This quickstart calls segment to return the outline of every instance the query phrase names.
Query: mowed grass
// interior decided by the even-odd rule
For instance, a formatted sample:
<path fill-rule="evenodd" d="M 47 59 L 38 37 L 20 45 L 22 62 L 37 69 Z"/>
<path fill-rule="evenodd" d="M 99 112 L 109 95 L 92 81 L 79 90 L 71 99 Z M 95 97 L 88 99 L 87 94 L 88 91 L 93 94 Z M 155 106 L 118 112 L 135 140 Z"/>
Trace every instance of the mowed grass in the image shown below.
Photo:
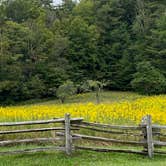
<path fill-rule="evenodd" d="M 136 93 L 130 92 L 126 92 L 110 91 L 101 91 L 100 96 L 100 102 L 103 103 L 109 103 L 118 102 L 129 101 L 136 100 L 136 99 L 144 97 L 143 95 L 140 95 Z M 91 93 L 80 94 L 69 97 L 66 101 L 66 103 L 90 103 L 88 102 L 96 103 L 96 96 L 95 92 L 89 92 Z M 44 102 L 41 104 L 57 104 L 61 102 L 58 100 L 52 100 L 50 101 Z"/>
<path fill-rule="evenodd" d="M 122 101 L 132 101 L 140 98 L 145 97 L 145 96 L 137 94 L 138 93 L 130 92 L 112 91 L 101 91 L 100 96 L 100 102 L 103 103 L 124 102 Z M 90 93 L 86 93 L 74 95 L 66 99 L 64 104 L 75 103 L 90 103 L 88 102 L 96 103 L 96 96 L 95 92 L 88 92 Z M 19 103 L 19 105 L 36 104 L 34 105 L 39 104 L 48 105 L 48 104 L 52 105 L 53 104 L 61 104 L 60 100 L 56 99 L 42 99 L 40 100 L 32 100 L 24 102 Z"/>
<path fill-rule="evenodd" d="M 114 153 L 102 153 L 86 151 L 77 151 L 73 154 L 70 157 L 61 152 L 51 152 L 47 151 L 49 152 L 42 152 L 28 154 L 16 155 L 0 156 L 0 166 L 166 166 L 166 155 L 155 155 L 155 157 L 151 160 L 146 156 L 132 154 Z M 129 92 L 102 92 L 101 95 L 101 102 L 104 103 L 108 103 L 128 101 L 136 100 L 136 99 L 144 97 L 135 93 Z M 96 103 L 95 94 L 96 93 L 85 93 L 87 94 L 76 95 L 71 97 L 66 100 L 66 104 L 69 103 L 86 103 L 91 102 Z M 59 104 L 60 102 L 61 101 L 54 99 L 56 100 L 43 101 L 37 102 L 31 101 L 28 103 L 22 103 L 27 105 L 30 104 L 40 104 L 46 105 Z M 2 148 L 1 146 L 0 151 L 6 151 L 19 149 L 21 148 L 15 147 L 10 147 Z M 23 149 L 33 148 L 34 146 L 30 145 L 24 146 L 24 145 L 20 147 Z"/>
<path fill-rule="evenodd" d="M 14 155 L 4 156 L 0 156 L 0 166 L 165 166 L 166 164 L 166 156 L 162 155 L 157 155 L 152 159 L 150 159 L 146 156 L 132 154 L 114 153 L 102 153 L 86 151 L 77 151 L 71 156 L 67 156 L 62 152 L 45 152 L 26 154 Z M 0 150 L 9 150 L 9 148 L 4 148 Z M 11 149 L 17 149 L 15 148 L 17 147 L 13 148 Z M 33 147 L 32 145 L 31 148 Z"/>

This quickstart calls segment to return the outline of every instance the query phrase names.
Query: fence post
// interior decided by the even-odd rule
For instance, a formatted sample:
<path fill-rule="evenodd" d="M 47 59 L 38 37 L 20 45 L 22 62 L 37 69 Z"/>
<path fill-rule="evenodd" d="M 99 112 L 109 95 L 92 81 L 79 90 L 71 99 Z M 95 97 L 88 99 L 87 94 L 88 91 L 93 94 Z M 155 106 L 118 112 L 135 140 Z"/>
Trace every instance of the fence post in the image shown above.
<path fill-rule="evenodd" d="M 147 143 L 147 147 L 143 147 L 147 149 L 149 158 L 152 158 L 153 157 L 154 149 L 153 139 L 152 126 L 152 120 L 150 115 L 146 115 L 148 116 L 143 117 L 142 122 L 143 126 L 144 124 L 146 128 L 147 129 L 143 130 L 144 135 L 144 139 L 146 139 Z"/>
<path fill-rule="evenodd" d="M 70 114 L 65 114 L 65 151 L 67 155 L 71 155 L 72 151 L 72 140 L 70 128 Z"/>

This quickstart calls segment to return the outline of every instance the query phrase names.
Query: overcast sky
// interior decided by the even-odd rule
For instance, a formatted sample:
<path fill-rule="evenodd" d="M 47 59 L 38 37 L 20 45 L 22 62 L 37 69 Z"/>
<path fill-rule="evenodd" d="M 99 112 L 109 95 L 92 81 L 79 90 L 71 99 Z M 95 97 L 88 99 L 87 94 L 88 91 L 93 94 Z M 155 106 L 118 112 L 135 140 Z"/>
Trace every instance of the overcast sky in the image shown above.
<path fill-rule="evenodd" d="M 54 4 L 58 5 L 59 4 L 63 1 L 61 0 L 53 0 L 54 2 Z"/>
<path fill-rule="evenodd" d="M 55 5 L 58 5 L 62 3 L 62 0 L 53 0 Z M 79 2 L 79 0 L 72 0 L 75 1 Z"/>

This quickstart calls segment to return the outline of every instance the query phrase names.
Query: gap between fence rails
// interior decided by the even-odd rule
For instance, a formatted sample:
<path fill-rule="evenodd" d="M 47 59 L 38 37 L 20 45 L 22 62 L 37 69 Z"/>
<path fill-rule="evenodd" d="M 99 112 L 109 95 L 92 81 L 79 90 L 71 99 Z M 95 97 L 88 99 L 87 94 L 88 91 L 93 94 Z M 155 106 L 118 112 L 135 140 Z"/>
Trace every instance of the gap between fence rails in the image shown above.
<path fill-rule="evenodd" d="M 40 124 L 59 123 L 63 123 L 64 127 L 45 128 L 33 129 L 16 130 L 10 131 L 0 131 L 0 135 L 7 134 L 23 133 L 34 132 L 42 132 L 55 130 L 56 131 L 65 131 L 63 132 L 57 132 L 55 133 L 61 137 L 57 138 L 42 138 L 30 139 L 18 140 L 14 140 L 0 141 L 0 145 L 6 145 L 16 143 L 42 142 L 46 142 L 64 140 L 66 146 L 62 147 L 38 148 L 34 149 L 18 151 L 8 152 L 0 152 L 0 154 L 7 154 L 23 153 L 27 153 L 48 150 L 60 150 L 64 151 L 67 155 L 71 155 L 73 151 L 78 149 L 85 150 L 89 150 L 101 152 L 119 152 L 128 153 L 147 154 L 151 159 L 154 155 L 154 153 L 166 154 L 166 152 L 162 151 L 154 150 L 156 144 L 157 145 L 162 146 L 166 146 L 166 142 L 163 142 L 159 140 L 153 140 L 153 136 L 157 134 L 158 135 L 165 136 L 165 134 L 161 134 L 160 129 L 166 129 L 166 126 L 154 125 L 152 123 L 152 119 L 150 115 L 148 115 L 142 118 L 142 123 L 138 126 L 127 126 L 113 125 L 96 123 L 84 122 L 82 118 L 70 118 L 70 114 L 65 114 L 65 117 L 63 118 L 48 120 L 33 121 L 21 122 L 16 122 L 0 123 L 0 127 L 5 126 L 14 126 L 33 125 Z M 83 139 L 108 142 L 112 142 L 116 143 L 125 144 L 139 145 L 144 147 L 144 151 L 137 151 L 126 149 L 127 150 L 118 149 L 114 149 L 102 148 L 92 147 L 74 146 L 73 140 Z M 81 134 L 71 133 L 71 131 L 76 131 L 81 128 L 98 132 L 102 132 L 114 134 L 119 135 L 131 135 L 137 137 L 144 136 L 144 140 L 140 141 L 130 141 L 114 139 L 101 137 L 97 137 Z M 127 130 L 135 131 L 139 131 L 143 133 L 137 133 L 127 132 Z M 124 130 L 122 131 L 116 131 L 118 130 Z M 155 131 L 152 130 L 157 130 L 157 132 Z M 107 130 L 112 129 L 114 130 Z"/>

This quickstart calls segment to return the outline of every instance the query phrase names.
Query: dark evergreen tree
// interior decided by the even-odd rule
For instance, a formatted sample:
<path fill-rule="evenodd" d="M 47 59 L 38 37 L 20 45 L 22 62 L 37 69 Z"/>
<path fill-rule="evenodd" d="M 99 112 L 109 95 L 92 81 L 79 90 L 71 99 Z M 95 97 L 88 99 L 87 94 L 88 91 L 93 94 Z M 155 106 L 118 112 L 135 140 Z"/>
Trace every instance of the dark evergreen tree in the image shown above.
<path fill-rule="evenodd" d="M 106 82 L 106 88 L 110 89 L 125 90 L 139 90 L 139 92 L 148 94 L 155 93 L 165 93 L 164 82 L 166 75 L 166 10 L 166 0 L 82 0 L 78 3 L 71 0 L 64 0 L 60 6 L 55 7 L 52 0 L 0 0 L 0 101 L 2 104 L 7 103 L 35 98 L 51 97 L 56 96 L 56 92 L 59 86 L 64 84 L 68 79 L 80 85 L 88 80 L 93 80 Z"/>
<path fill-rule="evenodd" d="M 162 73 L 160 73 L 160 71 L 152 66 L 150 63 L 151 62 L 142 62 L 137 65 L 137 71 L 134 75 L 134 79 L 132 80 L 131 84 L 134 90 L 141 93 L 142 94 L 157 94 L 164 93 L 166 90 L 166 79 Z"/>

